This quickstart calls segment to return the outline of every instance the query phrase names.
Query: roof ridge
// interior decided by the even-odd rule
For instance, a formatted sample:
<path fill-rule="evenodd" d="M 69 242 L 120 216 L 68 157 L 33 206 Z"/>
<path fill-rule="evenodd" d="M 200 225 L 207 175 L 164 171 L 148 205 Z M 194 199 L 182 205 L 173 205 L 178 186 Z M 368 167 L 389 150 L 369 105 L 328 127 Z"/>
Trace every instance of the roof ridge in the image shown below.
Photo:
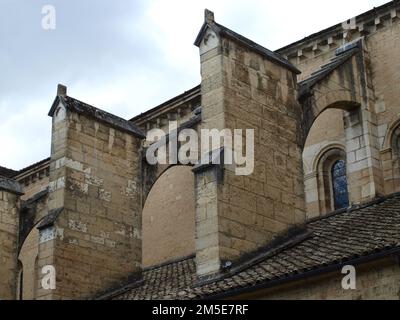
<path fill-rule="evenodd" d="M 342 22 L 337 23 L 305 37 L 275 50 L 275 52 L 281 52 L 289 50 L 296 47 L 298 45 L 305 42 L 310 42 L 321 37 L 321 36 L 325 34 L 333 31 L 337 28 L 341 26 Z M 360 19 L 361 18 L 363 22 L 368 16 L 373 15 L 380 11 L 386 10 L 392 7 L 395 7 L 400 4 L 400 0 L 393 0 L 376 7 L 374 7 L 360 14 L 356 15 L 356 18 Z"/>
<path fill-rule="evenodd" d="M 66 108 L 71 110 L 79 114 L 85 115 L 95 119 L 100 122 L 106 123 L 110 126 L 128 133 L 132 134 L 141 139 L 146 137 L 144 133 L 141 129 L 132 122 L 128 120 L 104 110 L 72 97 L 68 96 L 57 95 L 52 105 L 48 114 L 51 117 L 53 117 L 57 107 L 61 103 Z"/>
<path fill-rule="evenodd" d="M 48 157 L 44 159 L 34 163 L 19 170 L 18 170 L 16 175 L 14 176 L 16 176 L 35 167 L 43 164 L 51 159 L 52 158 Z"/>
<path fill-rule="evenodd" d="M 338 215 L 346 213 L 351 213 L 369 207 L 385 202 L 394 198 L 399 197 L 400 199 L 400 192 L 397 192 L 392 194 L 384 196 L 379 196 L 376 198 L 368 202 L 359 204 L 356 204 L 350 207 L 337 210 L 331 212 L 325 215 L 313 218 L 310 219 L 306 221 L 306 225 L 308 225 L 315 222 L 325 220 Z"/>
<path fill-rule="evenodd" d="M 297 74 L 301 74 L 301 71 L 288 60 L 279 53 L 271 50 L 242 35 L 216 22 L 213 22 L 217 27 L 221 29 L 220 33 L 221 32 L 227 36 L 239 41 L 249 46 L 260 53 L 261 53 L 272 59 L 279 64 L 280 64 Z"/>
<path fill-rule="evenodd" d="M 18 170 L 11 169 L 6 167 L 0 166 L 0 176 L 3 176 L 7 178 L 11 178 L 15 176 L 18 172 Z"/>
<path fill-rule="evenodd" d="M 214 14 L 210 11 L 206 9 L 205 12 L 205 20 L 195 40 L 194 45 L 200 47 L 201 42 L 208 28 L 210 28 L 213 32 L 219 36 L 223 35 L 227 37 L 237 41 L 242 45 L 253 50 L 259 54 L 265 57 L 269 60 L 278 64 L 296 74 L 300 74 L 301 72 L 297 67 L 279 53 L 268 49 L 263 46 L 236 32 L 216 22 L 214 18 Z"/>
<path fill-rule="evenodd" d="M 163 107 L 175 102 L 176 101 L 201 89 L 201 84 L 199 84 L 194 87 L 185 91 L 184 92 L 173 97 L 155 106 L 133 117 L 129 120 L 133 122 L 140 119 L 140 118 L 157 111 Z"/>

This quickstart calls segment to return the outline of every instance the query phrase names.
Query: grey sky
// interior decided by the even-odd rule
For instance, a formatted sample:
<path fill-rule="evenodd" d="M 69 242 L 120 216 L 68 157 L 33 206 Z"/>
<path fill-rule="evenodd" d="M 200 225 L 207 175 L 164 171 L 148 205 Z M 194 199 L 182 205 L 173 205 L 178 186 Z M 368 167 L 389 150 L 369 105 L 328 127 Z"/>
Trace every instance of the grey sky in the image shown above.
<path fill-rule="evenodd" d="M 0 165 L 15 169 L 19 169 L 49 156 L 51 123 L 47 113 L 55 96 L 57 83 L 62 83 L 68 86 L 69 95 L 126 118 L 130 118 L 200 83 L 198 51 L 193 42 L 202 23 L 204 7 L 214 11 L 218 22 L 273 50 L 387 2 L 387 0 L 343 0 L 329 1 L 307 0 L 302 1 L 288 0 L 272 1 L 248 0 L 58 0 L 0 0 Z M 41 26 L 42 15 L 41 10 L 44 5 L 53 5 L 56 10 L 56 30 L 44 31 Z"/>

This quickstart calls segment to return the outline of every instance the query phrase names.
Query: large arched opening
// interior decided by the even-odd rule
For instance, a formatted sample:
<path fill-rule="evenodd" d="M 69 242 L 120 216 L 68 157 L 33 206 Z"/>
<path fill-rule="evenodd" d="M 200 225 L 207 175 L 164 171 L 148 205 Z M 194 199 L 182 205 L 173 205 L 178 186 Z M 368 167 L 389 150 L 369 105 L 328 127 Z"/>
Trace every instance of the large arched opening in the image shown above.
<path fill-rule="evenodd" d="M 169 168 L 161 174 L 152 186 L 144 204 L 142 215 L 142 263 L 144 268 L 164 263 L 194 254 L 195 250 L 195 206 L 194 183 L 194 175 L 190 166 L 177 165 Z"/>
<path fill-rule="evenodd" d="M 32 300 L 36 299 L 36 295 L 38 282 L 38 267 L 37 263 L 39 248 L 39 231 L 36 227 L 37 223 L 31 230 L 22 245 L 19 254 L 18 259 L 20 263 L 19 282 L 18 286 L 19 296 L 19 300 Z"/>
<path fill-rule="evenodd" d="M 303 151 L 303 165 L 305 174 L 304 179 L 306 200 L 307 214 L 308 218 L 312 218 L 349 206 L 349 188 L 347 176 L 347 171 L 346 136 L 346 123 L 345 118 L 347 113 L 346 106 L 335 103 L 328 108 L 323 110 L 314 121 L 308 133 Z"/>

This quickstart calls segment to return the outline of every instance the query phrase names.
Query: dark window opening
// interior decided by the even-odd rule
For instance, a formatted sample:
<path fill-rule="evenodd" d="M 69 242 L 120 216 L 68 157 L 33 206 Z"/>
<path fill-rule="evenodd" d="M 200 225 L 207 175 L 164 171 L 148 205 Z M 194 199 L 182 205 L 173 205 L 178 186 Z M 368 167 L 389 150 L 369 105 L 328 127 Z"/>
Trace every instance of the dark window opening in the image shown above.
<path fill-rule="evenodd" d="M 337 210 L 348 207 L 349 205 L 348 186 L 346 172 L 346 162 L 343 160 L 339 160 L 335 162 L 332 168 L 332 180 L 333 188 L 334 206 L 335 210 Z"/>

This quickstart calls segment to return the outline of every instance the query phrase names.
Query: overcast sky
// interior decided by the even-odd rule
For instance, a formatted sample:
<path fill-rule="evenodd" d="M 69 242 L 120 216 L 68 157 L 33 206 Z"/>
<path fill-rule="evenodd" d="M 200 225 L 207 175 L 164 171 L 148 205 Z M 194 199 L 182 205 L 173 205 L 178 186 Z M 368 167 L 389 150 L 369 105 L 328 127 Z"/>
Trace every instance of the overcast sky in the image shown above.
<path fill-rule="evenodd" d="M 216 21 L 270 49 L 274 50 L 389 1 L 386 0 L 338 0 L 332 1 L 310 0 L 202 0 L 22 0 L 0 0 L 0 165 L 15 169 L 19 169 L 48 157 L 50 153 L 51 121 L 47 114 L 55 97 L 57 83 L 68 85 L 68 95 L 126 118 L 130 118 L 175 96 L 195 86 L 200 83 L 198 49 L 192 44 L 203 22 L 204 7 L 215 12 Z M 56 10 L 56 30 L 43 30 L 42 25 L 42 9 L 44 5 L 52 5 Z"/>

